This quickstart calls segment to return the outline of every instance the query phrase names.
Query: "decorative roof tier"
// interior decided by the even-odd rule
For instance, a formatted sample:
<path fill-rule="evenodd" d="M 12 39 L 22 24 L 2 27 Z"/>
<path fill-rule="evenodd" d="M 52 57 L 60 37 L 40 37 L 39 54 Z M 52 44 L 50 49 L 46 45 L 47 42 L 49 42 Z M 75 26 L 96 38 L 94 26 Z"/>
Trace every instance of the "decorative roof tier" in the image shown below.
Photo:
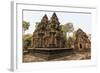
<path fill-rule="evenodd" d="M 37 26 L 35 30 L 38 30 L 35 32 L 39 33 L 37 34 L 36 35 L 34 31 L 33 36 L 33 42 L 32 40 L 33 44 L 33 47 L 36 48 L 66 48 L 66 40 L 65 40 L 63 35 L 60 29 L 60 23 L 58 18 L 55 12 L 54 12 L 51 18 L 50 19 L 49 21 L 48 18 L 46 14 L 45 14 Z M 36 39 L 35 37 L 36 37 L 40 37 Z M 34 37 L 34 33 L 35 35 Z"/>

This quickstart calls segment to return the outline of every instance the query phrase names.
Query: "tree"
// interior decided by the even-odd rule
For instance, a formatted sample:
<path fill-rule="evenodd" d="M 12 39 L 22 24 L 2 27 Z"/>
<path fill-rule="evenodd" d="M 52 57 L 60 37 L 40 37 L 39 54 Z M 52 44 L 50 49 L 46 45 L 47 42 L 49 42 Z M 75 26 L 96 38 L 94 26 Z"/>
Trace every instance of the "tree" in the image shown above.
<path fill-rule="evenodd" d="M 30 23 L 26 21 L 23 21 L 22 25 L 23 23 L 23 30 L 25 33 L 26 29 L 27 31 L 30 25 Z"/>
<path fill-rule="evenodd" d="M 27 50 L 27 48 L 31 47 L 32 43 L 31 45 L 32 41 L 32 34 L 25 34 L 27 35 L 23 35 L 23 46 L 24 50 Z"/>
<path fill-rule="evenodd" d="M 72 23 L 68 23 L 63 26 L 63 31 L 66 32 L 66 39 L 69 37 L 69 33 L 73 32 L 74 30 L 73 24 Z"/>
<path fill-rule="evenodd" d="M 64 37 L 66 37 L 66 29 L 64 25 L 59 25 L 61 26 L 61 30 L 63 33 Z"/>
<path fill-rule="evenodd" d="M 24 34 L 23 36 L 23 48 L 25 51 L 28 47 L 30 43 L 31 42 L 27 39 L 26 41 L 25 36 Z M 30 25 L 30 23 L 25 21 L 23 21 L 22 24 L 23 30 L 23 34 L 27 29 L 28 31 L 28 29 Z"/>
<path fill-rule="evenodd" d="M 60 26 L 62 27 L 61 31 L 63 31 L 63 33 L 67 41 L 68 41 L 69 33 L 73 32 L 74 30 L 73 24 L 71 23 L 65 23 L 67 24 Z M 68 43 L 66 43 L 67 45 L 68 48 Z"/>
<path fill-rule="evenodd" d="M 67 48 L 74 48 L 74 41 L 73 37 L 68 37 L 67 44 Z"/>
<path fill-rule="evenodd" d="M 73 34 L 73 39 L 76 40 L 76 31 L 74 31 Z"/>

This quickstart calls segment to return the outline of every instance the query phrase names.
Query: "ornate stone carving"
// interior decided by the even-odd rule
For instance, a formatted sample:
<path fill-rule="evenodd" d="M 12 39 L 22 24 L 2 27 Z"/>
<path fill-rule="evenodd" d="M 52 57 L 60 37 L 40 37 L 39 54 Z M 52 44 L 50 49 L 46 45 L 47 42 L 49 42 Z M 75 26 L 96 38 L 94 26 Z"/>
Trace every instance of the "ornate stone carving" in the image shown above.
<path fill-rule="evenodd" d="M 76 32 L 76 36 L 75 45 L 75 49 L 81 50 L 90 49 L 91 47 L 91 43 L 87 35 L 82 29 L 78 29 Z"/>
<path fill-rule="evenodd" d="M 45 16 L 41 19 L 41 21 L 37 26 L 34 32 L 33 33 L 33 43 L 34 41 L 33 46 L 35 48 L 66 48 L 66 40 L 65 40 L 60 27 L 60 23 L 56 14 L 57 13 L 53 13 L 53 14 L 50 20 L 49 21 L 47 15 L 43 15 Z"/>

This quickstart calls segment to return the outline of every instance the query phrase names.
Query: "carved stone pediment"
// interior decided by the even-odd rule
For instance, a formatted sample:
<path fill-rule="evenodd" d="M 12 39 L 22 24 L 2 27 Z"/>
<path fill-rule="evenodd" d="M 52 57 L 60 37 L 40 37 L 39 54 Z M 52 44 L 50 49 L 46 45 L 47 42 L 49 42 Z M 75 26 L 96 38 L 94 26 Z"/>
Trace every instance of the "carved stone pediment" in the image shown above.
<path fill-rule="evenodd" d="M 60 23 L 58 18 L 55 12 L 54 12 L 50 20 L 49 21 L 47 15 L 43 15 L 45 16 L 41 19 L 41 22 L 40 22 L 35 30 L 38 30 L 36 31 L 34 31 L 33 36 L 35 34 L 35 36 L 33 38 L 33 43 L 34 41 L 33 46 L 35 48 L 66 48 L 66 43 L 65 45 L 66 42 L 64 38 L 63 39 L 63 35 L 60 29 L 62 29 L 60 27 Z M 36 32 L 39 34 L 36 34 L 34 33 Z M 36 37 L 38 37 L 37 39 L 36 41 Z"/>

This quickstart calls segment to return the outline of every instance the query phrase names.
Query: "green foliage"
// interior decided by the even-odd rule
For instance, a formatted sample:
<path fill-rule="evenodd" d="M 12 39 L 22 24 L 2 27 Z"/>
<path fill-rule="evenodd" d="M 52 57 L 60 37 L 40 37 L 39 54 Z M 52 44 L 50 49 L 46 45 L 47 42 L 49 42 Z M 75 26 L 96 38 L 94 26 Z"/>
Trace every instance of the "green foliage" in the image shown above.
<path fill-rule="evenodd" d="M 60 25 L 61 28 L 60 31 L 63 32 L 64 37 L 66 38 L 66 34 L 65 30 L 66 30 L 64 25 Z"/>
<path fill-rule="evenodd" d="M 74 28 L 72 23 L 67 23 L 63 25 L 61 25 L 61 31 L 62 31 L 67 42 L 66 45 L 67 43 L 67 48 L 72 48 L 72 44 L 74 40 L 73 37 L 69 37 L 68 39 L 68 33 L 70 33 L 74 31 Z"/>
<path fill-rule="evenodd" d="M 31 47 L 32 41 L 32 35 L 30 34 L 26 34 L 28 35 L 23 35 L 23 48 L 26 49 L 29 47 Z"/>
<path fill-rule="evenodd" d="M 28 30 L 28 29 L 30 25 L 30 23 L 25 21 L 22 22 L 24 31 Z"/>
<path fill-rule="evenodd" d="M 74 31 L 73 34 L 73 39 L 76 40 L 76 31 Z"/>
<path fill-rule="evenodd" d="M 68 23 L 64 25 L 64 28 L 65 32 L 69 32 L 69 33 L 73 31 L 74 29 L 74 28 L 72 23 Z"/>
<path fill-rule="evenodd" d="M 64 25 L 62 25 L 62 30 L 64 34 L 65 36 L 66 34 L 66 40 L 68 38 L 67 35 L 69 33 L 73 32 L 74 30 L 73 24 L 71 23 L 67 23 Z"/>
<path fill-rule="evenodd" d="M 73 48 L 74 42 L 74 38 L 73 37 L 69 37 L 67 41 L 67 48 Z"/>

